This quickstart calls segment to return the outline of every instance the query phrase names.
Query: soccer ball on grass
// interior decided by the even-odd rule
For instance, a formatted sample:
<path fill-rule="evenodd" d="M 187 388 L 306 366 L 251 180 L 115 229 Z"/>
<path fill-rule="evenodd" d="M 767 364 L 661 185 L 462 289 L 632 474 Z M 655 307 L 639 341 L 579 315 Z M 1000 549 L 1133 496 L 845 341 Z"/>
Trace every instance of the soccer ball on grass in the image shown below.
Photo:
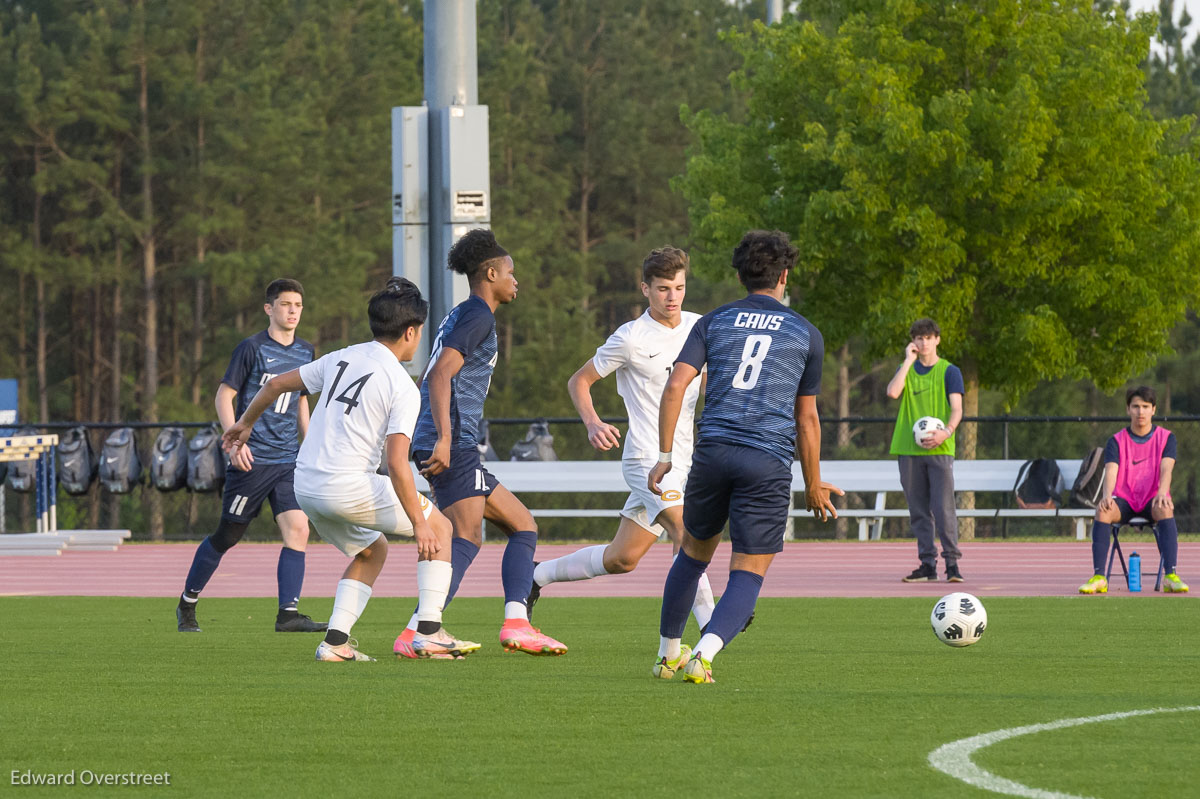
<path fill-rule="evenodd" d="M 939 640 L 952 647 L 965 647 L 977 642 L 983 634 L 987 625 L 987 613 L 979 599 L 973 595 L 963 592 L 955 592 L 947 595 L 938 600 L 931 614 L 932 629 Z"/>

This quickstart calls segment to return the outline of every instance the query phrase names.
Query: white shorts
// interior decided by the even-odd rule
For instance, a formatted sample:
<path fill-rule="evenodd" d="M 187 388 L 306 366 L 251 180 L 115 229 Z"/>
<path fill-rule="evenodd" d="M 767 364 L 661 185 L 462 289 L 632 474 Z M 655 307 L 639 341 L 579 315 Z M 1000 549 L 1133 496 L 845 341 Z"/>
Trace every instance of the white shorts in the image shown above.
<path fill-rule="evenodd" d="M 383 534 L 412 536 L 412 524 L 400 503 L 390 480 L 386 475 L 368 474 L 358 489 L 341 493 L 336 497 L 307 495 L 296 490 L 297 500 L 322 539 L 332 544 L 348 556 L 353 557 L 371 545 Z M 425 519 L 432 513 L 433 505 L 424 495 L 418 494 Z"/>
<path fill-rule="evenodd" d="M 665 531 L 661 524 L 654 522 L 664 509 L 683 505 L 685 486 L 690 464 L 674 465 L 658 484 L 662 495 L 654 495 L 647 486 L 649 472 L 656 464 L 655 459 L 622 460 L 622 473 L 631 493 L 619 515 L 632 521 L 655 535 L 661 536 Z"/>

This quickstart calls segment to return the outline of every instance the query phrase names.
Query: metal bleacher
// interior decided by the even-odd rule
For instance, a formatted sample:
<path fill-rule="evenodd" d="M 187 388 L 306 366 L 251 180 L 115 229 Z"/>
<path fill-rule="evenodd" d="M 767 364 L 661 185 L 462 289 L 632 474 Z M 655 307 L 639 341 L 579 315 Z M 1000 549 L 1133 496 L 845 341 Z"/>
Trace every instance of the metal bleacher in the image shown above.
<path fill-rule="evenodd" d="M 485 464 L 501 483 L 516 494 L 525 492 L 564 493 L 628 493 L 619 460 L 529 462 L 489 461 Z M 897 461 L 883 460 L 821 461 L 821 478 L 847 491 L 874 495 L 873 508 L 839 509 L 839 516 L 858 520 L 860 540 L 879 540 L 884 518 L 908 518 L 907 508 L 886 508 L 887 494 L 902 492 Z M 956 492 L 990 492 L 1011 494 L 1023 460 L 956 460 L 954 466 Z M 1037 509 L 1007 508 L 958 509 L 960 518 L 1065 518 L 1073 521 L 1077 540 L 1085 540 L 1087 536 L 1086 520 L 1093 516 L 1094 510 L 1085 508 Z M 534 517 L 550 518 L 617 517 L 620 509 L 532 509 Z M 1081 464 L 1081 460 L 1057 460 L 1066 486 L 1073 483 Z M 803 475 L 798 463 L 793 463 L 792 492 L 802 493 L 804 489 Z M 802 509 L 802 502 L 797 502 L 798 508 L 790 513 L 795 518 L 812 518 L 812 513 Z M 418 475 L 417 490 L 428 491 L 428 483 Z"/>
<path fill-rule="evenodd" d="M 64 550 L 112 551 L 132 535 L 130 530 L 77 530 L 61 531 L 57 530 L 55 459 L 55 449 L 58 443 L 58 435 L 45 434 L 0 438 L 0 462 L 34 462 L 36 532 L 0 535 L 0 555 L 60 555 Z"/>

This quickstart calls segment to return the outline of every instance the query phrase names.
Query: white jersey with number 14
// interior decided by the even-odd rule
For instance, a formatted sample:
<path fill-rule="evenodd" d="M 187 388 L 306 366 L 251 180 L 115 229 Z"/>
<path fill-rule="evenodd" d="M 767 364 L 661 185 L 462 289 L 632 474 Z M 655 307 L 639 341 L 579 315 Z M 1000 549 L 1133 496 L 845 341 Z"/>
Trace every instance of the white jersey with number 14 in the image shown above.
<path fill-rule="evenodd" d="M 399 433 L 411 438 L 420 409 L 420 394 L 413 381 L 390 350 L 379 342 L 366 342 L 333 352 L 299 368 L 300 376 L 310 394 L 320 394 L 297 459 L 295 477 L 295 491 L 311 496 L 338 496 L 365 485 L 364 477 L 375 473 L 386 436 Z"/>

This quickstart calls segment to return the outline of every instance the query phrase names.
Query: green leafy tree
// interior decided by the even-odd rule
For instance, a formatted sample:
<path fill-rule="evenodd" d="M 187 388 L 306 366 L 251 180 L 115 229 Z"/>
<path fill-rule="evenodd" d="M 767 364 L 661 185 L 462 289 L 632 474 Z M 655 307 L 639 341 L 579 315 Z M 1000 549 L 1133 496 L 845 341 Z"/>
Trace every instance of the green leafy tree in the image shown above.
<path fill-rule="evenodd" d="M 734 88 L 749 99 L 745 121 L 707 112 L 686 115 L 698 142 L 678 186 L 690 202 L 693 230 L 714 269 L 727 263 L 729 247 L 753 226 L 790 231 L 803 253 L 794 283 L 802 310 L 824 330 L 833 346 L 859 333 L 873 358 L 900 351 L 913 318 L 934 316 L 942 326 L 946 354 L 962 366 L 968 385 L 966 413 L 976 412 L 979 385 L 1000 389 L 1011 402 L 1043 380 L 1085 377 L 1108 389 L 1147 367 L 1166 346 L 1167 335 L 1200 294 L 1200 275 L 1195 268 L 1200 216 L 1200 169 L 1188 139 L 1189 121 L 1157 121 L 1147 112 L 1142 70 L 1153 18 L 1094 12 L 1089 3 L 1040 0 L 946 3 L 862 2 L 833 29 L 810 22 L 763 28 L 730 37 L 745 63 L 734 77 Z"/>

